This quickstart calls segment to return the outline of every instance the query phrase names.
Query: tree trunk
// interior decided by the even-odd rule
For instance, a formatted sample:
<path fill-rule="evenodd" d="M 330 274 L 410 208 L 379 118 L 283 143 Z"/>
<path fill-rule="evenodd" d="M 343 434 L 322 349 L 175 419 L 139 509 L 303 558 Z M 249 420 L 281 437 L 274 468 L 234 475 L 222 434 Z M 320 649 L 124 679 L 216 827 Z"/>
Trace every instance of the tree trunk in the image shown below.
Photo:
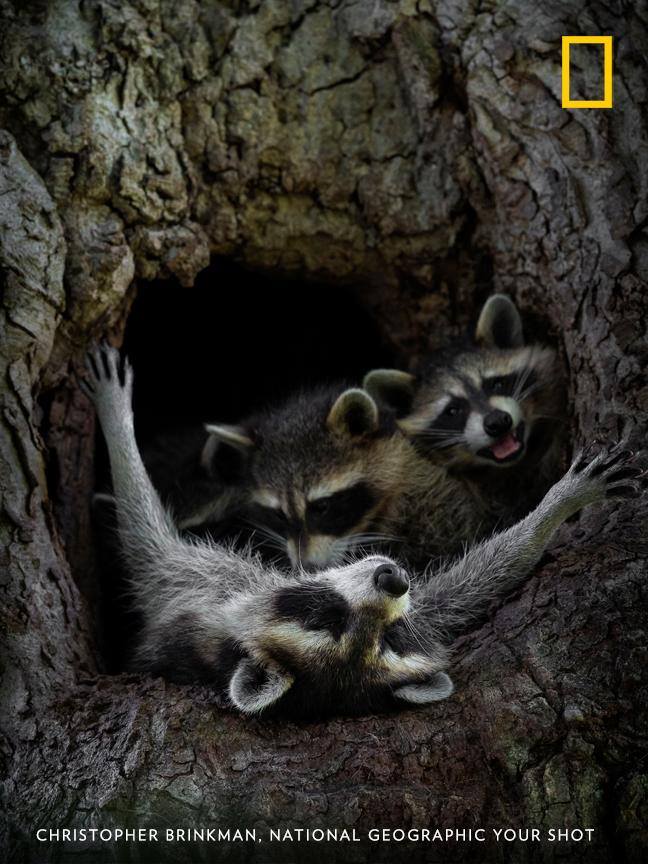
<path fill-rule="evenodd" d="M 391 345 L 413 359 L 462 330 L 492 289 L 511 293 L 535 334 L 548 330 L 562 348 L 570 383 L 570 428 L 575 445 L 634 427 L 644 441 L 647 417 L 648 120 L 646 92 L 648 12 L 644 3 L 475 4 L 472 0 L 341 2 L 194 2 L 190 0 L 3 2 L 0 164 L 1 365 L 0 470 L 4 637 L 1 703 L 6 854 L 18 861 L 232 860 L 437 861 L 640 861 L 648 854 L 646 504 L 609 504 L 565 526 L 534 577 L 482 627 L 460 640 L 453 669 L 457 692 L 450 700 L 423 710 L 306 726 L 244 719 L 216 708 L 208 690 L 101 672 L 89 519 L 94 430 L 90 408 L 78 391 L 76 372 L 86 346 L 104 335 L 120 338 L 136 279 L 173 278 L 188 288 L 213 254 L 234 257 L 250 268 L 349 285 L 375 317 Z M 362 837 L 369 827 L 536 827 L 541 842 L 270 844 L 41 843 L 37 827 L 259 827 L 311 827 L 355 828 Z M 560 35 L 614 34 L 614 108 L 609 111 L 560 108 Z M 597 49 L 572 49 L 574 92 L 601 81 Z M 591 842 L 548 842 L 549 828 L 595 828 Z"/>

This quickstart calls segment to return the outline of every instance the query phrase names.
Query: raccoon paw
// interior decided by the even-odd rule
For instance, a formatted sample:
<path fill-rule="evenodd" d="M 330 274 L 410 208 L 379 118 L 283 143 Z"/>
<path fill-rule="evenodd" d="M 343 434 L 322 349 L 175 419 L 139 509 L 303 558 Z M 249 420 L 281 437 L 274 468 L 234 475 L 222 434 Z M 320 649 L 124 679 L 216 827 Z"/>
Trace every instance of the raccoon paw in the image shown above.
<path fill-rule="evenodd" d="M 646 485 L 646 474 L 645 467 L 636 463 L 638 453 L 628 447 L 628 438 L 626 437 L 615 444 L 605 447 L 595 454 L 591 446 L 578 454 L 571 467 L 569 472 L 579 480 L 591 483 L 598 493 L 608 498 L 635 498 L 641 495 Z"/>
<path fill-rule="evenodd" d="M 106 343 L 102 343 L 99 347 L 87 353 L 85 362 L 87 373 L 86 379 L 80 382 L 81 389 L 88 396 L 98 409 L 102 406 L 108 404 L 122 403 L 130 408 L 132 396 L 133 378 L 132 367 L 127 359 L 122 360 L 119 351 Z"/>

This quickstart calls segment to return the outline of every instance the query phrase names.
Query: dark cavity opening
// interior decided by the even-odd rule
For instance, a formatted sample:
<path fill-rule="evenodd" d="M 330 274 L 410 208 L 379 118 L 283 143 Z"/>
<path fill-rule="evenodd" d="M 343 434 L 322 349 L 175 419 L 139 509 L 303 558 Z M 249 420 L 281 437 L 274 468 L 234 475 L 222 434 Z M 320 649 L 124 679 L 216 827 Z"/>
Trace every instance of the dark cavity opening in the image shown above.
<path fill-rule="evenodd" d="M 159 436 L 197 434 L 205 421 L 234 423 L 259 408 L 282 399 L 295 390 L 330 381 L 344 380 L 358 384 L 366 371 L 376 366 L 392 366 L 400 360 L 389 350 L 376 325 L 357 298 L 352 287 L 291 280 L 249 271 L 227 260 L 218 259 L 198 276 L 193 287 L 186 289 L 173 280 L 141 283 L 127 321 L 123 351 L 130 357 L 135 373 L 134 410 L 138 443 L 145 454 Z M 138 623 L 124 604 L 124 580 L 116 550 L 104 539 L 111 536 L 111 506 L 99 503 L 94 506 L 102 598 L 103 652 L 108 671 L 118 671 L 126 661 Z M 109 488 L 109 467 L 103 439 L 97 435 L 97 489 Z"/>
<path fill-rule="evenodd" d="M 144 444 L 159 431 L 207 421 L 235 422 L 251 411 L 285 397 L 298 388 L 345 378 L 358 383 L 369 368 L 395 362 L 374 324 L 348 287 L 289 280 L 251 272 L 229 261 L 219 260 L 199 275 L 193 288 L 183 288 L 171 280 L 141 284 L 127 323 L 124 346 L 133 363 L 136 378 L 134 404 L 138 436 Z"/>

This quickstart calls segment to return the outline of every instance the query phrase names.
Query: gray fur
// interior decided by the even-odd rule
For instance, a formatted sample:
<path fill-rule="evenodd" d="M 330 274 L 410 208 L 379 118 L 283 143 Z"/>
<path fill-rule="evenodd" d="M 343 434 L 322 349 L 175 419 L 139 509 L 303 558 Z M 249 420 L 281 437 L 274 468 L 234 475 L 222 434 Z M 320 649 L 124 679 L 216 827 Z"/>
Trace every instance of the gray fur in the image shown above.
<path fill-rule="evenodd" d="M 565 520 L 586 506 L 602 502 L 608 497 L 637 496 L 642 490 L 640 469 L 628 466 L 633 454 L 626 450 L 627 440 L 599 453 L 590 461 L 580 452 L 565 475 L 553 485 L 537 507 L 517 524 L 474 546 L 453 564 L 443 569 L 425 582 L 414 587 L 412 600 L 414 624 L 423 632 L 430 628 L 437 634 L 441 630 L 449 639 L 463 631 L 487 612 L 489 607 L 525 581 L 533 570 L 555 532 Z"/>

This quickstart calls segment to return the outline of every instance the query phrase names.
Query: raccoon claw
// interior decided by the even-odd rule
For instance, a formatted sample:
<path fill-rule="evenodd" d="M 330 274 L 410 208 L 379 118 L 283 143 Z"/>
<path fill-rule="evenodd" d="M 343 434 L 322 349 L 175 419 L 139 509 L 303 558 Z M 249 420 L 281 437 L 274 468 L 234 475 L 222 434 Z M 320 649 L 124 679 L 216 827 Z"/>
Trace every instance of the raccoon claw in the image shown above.
<path fill-rule="evenodd" d="M 609 499 L 616 498 L 638 498 L 643 494 L 645 487 L 642 483 L 626 483 L 624 484 L 609 486 L 605 492 L 605 497 Z"/>
<path fill-rule="evenodd" d="M 94 387 L 90 383 L 90 382 L 84 379 L 80 379 L 78 383 L 81 390 L 87 398 L 88 397 L 91 401 L 94 397 L 95 393 Z"/>
<path fill-rule="evenodd" d="M 97 399 L 99 388 L 112 384 L 130 394 L 132 389 L 133 377 L 132 366 L 126 357 L 122 359 L 118 350 L 103 341 L 99 346 L 87 352 L 85 359 L 85 364 L 87 375 L 85 379 L 80 382 L 80 387 L 87 396 L 94 401 Z"/>
<path fill-rule="evenodd" d="M 635 498 L 641 496 L 646 485 L 647 473 L 644 466 L 632 464 L 638 453 L 628 447 L 628 436 L 624 436 L 621 440 L 590 457 L 588 455 L 592 450 L 592 446 L 578 453 L 573 464 L 573 473 L 587 481 L 593 481 L 599 485 L 599 493 L 606 498 Z"/>
<path fill-rule="evenodd" d="M 590 477 L 598 476 L 618 464 L 621 460 L 629 461 L 634 457 L 635 453 L 627 448 L 615 453 L 618 445 L 606 451 L 608 457 L 607 461 L 602 453 L 603 458 L 595 459 L 592 464 L 592 468 L 590 472 Z M 620 468 L 621 471 L 633 470 L 634 469 Z"/>

